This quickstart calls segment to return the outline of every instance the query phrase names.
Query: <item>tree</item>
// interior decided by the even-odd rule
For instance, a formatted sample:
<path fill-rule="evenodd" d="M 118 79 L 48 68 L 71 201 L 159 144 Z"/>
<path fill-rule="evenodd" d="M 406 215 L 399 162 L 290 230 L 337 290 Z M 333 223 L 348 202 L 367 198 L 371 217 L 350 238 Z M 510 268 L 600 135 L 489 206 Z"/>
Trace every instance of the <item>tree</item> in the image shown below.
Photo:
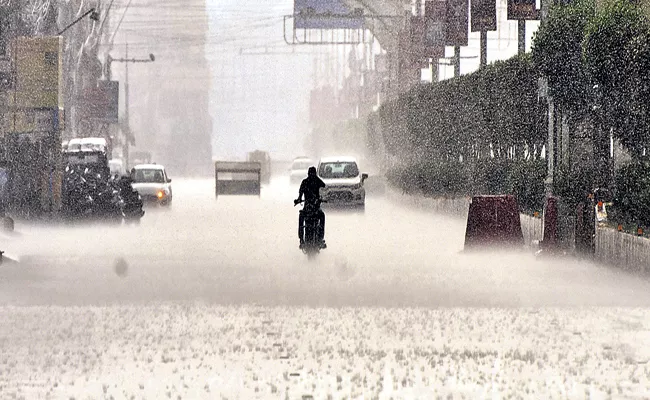
<path fill-rule="evenodd" d="M 550 94 L 561 108 L 576 117 L 583 113 L 589 104 L 588 86 L 589 82 L 583 67 L 582 44 L 588 24 L 594 13 L 593 2 L 582 0 L 567 6 L 557 5 L 551 8 L 549 15 L 542 23 L 537 31 L 533 40 L 532 61 L 539 74 L 547 78 Z"/>
<path fill-rule="evenodd" d="M 596 92 L 594 102 L 603 128 L 613 128 L 615 137 L 634 155 L 638 156 L 647 145 L 647 117 L 649 113 L 650 78 L 647 71 L 650 70 L 650 24 L 637 6 L 625 0 L 616 0 L 605 5 L 589 23 L 583 44 L 584 63 L 586 71 Z"/>
<path fill-rule="evenodd" d="M 616 216 L 620 221 L 628 223 L 638 223 L 645 226 L 650 226 L 650 165 L 646 162 L 633 162 L 619 169 L 616 176 L 617 186 L 617 191 L 614 200 L 615 210 Z"/>

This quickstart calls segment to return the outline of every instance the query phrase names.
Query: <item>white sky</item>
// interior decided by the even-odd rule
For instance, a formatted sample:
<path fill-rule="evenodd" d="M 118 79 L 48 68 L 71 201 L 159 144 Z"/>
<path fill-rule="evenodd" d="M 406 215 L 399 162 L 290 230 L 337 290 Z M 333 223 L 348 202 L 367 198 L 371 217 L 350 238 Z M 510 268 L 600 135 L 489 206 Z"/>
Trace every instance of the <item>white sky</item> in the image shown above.
<path fill-rule="evenodd" d="M 308 55 L 241 55 L 240 52 L 248 53 L 268 48 L 272 51 L 291 51 L 283 38 L 283 16 L 292 13 L 293 0 L 272 1 L 246 0 L 211 0 L 210 36 L 215 37 L 220 44 L 209 44 L 206 50 L 212 70 L 211 112 L 213 117 L 213 157 L 221 159 L 243 159 L 247 152 L 259 149 L 269 151 L 274 159 L 290 159 L 302 151 L 303 138 L 307 133 L 306 119 L 308 115 L 309 92 L 312 87 L 312 58 Z"/>

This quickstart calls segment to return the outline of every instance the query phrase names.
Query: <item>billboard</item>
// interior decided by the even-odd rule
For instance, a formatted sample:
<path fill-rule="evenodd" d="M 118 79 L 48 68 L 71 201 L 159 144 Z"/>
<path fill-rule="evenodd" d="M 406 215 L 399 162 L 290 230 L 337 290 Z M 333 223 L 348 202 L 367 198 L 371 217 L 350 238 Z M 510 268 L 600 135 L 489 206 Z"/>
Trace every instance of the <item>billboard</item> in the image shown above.
<path fill-rule="evenodd" d="M 410 60 L 412 64 L 412 68 L 424 68 L 425 63 L 428 67 L 428 61 L 424 62 L 426 58 L 431 57 L 425 52 L 426 28 L 425 19 L 415 16 L 411 18 L 410 27 L 410 45 L 408 48 L 410 52 Z"/>
<path fill-rule="evenodd" d="M 16 50 L 13 56 L 15 69 L 14 84 L 15 93 L 12 94 L 11 99 L 13 106 L 20 108 L 63 108 L 63 74 L 62 39 L 58 37 L 20 37 L 15 39 L 14 45 Z"/>
<path fill-rule="evenodd" d="M 439 58 L 444 57 L 444 49 L 446 38 L 446 0 L 430 0 L 425 3 L 425 23 L 424 46 L 424 50 L 427 56 L 431 58 Z"/>
<path fill-rule="evenodd" d="M 534 20 L 539 19 L 539 12 L 536 8 L 536 0 L 508 0 L 507 7 L 507 20 Z"/>
<path fill-rule="evenodd" d="M 492 31 L 497 31 L 496 5 L 496 0 L 471 0 L 471 32 Z"/>
<path fill-rule="evenodd" d="M 428 58 L 434 56 L 427 54 L 428 49 L 425 47 L 426 35 L 426 28 L 425 19 L 417 16 L 412 16 L 410 22 L 409 27 L 399 32 L 397 36 L 398 42 L 398 60 L 399 70 L 403 71 L 423 68 L 427 68 L 429 64 Z"/>
<path fill-rule="evenodd" d="M 98 120 L 109 123 L 118 123 L 119 107 L 119 81 L 98 80 L 97 85 L 89 88 L 83 93 L 83 114 L 84 118 L 89 119 Z"/>
<path fill-rule="evenodd" d="M 364 25 L 364 19 L 361 12 L 350 8 L 341 0 L 294 0 L 294 29 L 362 29 Z"/>
<path fill-rule="evenodd" d="M 469 5 L 468 0 L 446 0 L 446 21 L 445 44 L 448 46 L 467 46 L 468 44 Z"/>

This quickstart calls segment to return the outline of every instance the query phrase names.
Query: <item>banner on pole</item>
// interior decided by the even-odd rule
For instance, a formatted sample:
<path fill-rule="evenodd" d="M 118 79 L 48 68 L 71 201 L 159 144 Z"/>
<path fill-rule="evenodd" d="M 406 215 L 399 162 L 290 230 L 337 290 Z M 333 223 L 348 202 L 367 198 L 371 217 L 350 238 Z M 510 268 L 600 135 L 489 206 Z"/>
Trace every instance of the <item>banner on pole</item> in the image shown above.
<path fill-rule="evenodd" d="M 471 32 L 493 31 L 497 31 L 496 4 L 496 0 L 471 0 Z"/>
<path fill-rule="evenodd" d="M 364 25 L 364 21 L 362 9 L 352 9 L 345 4 L 342 0 L 294 0 L 294 29 L 362 29 Z"/>
<path fill-rule="evenodd" d="M 445 45 L 450 46 L 468 46 L 468 41 L 469 5 L 468 0 L 446 0 L 446 32 Z"/>
<path fill-rule="evenodd" d="M 508 0 L 507 7 L 507 20 L 535 20 L 539 19 L 539 11 L 536 7 L 536 0 Z"/>
<path fill-rule="evenodd" d="M 446 0 L 430 0 L 425 3 L 424 51 L 427 57 L 436 59 L 444 57 L 444 49 L 446 38 Z"/>

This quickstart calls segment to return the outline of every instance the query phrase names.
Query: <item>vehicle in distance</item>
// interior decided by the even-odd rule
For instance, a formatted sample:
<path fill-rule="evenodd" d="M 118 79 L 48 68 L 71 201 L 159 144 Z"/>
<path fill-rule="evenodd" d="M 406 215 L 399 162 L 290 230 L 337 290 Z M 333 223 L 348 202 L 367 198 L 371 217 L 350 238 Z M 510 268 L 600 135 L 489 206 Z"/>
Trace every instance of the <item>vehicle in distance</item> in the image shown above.
<path fill-rule="evenodd" d="M 268 184 L 270 183 L 271 173 L 271 159 L 269 153 L 261 150 L 256 150 L 247 154 L 247 162 L 259 162 L 261 167 L 261 172 L 260 170 L 261 178 L 261 183 Z"/>
<path fill-rule="evenodd" d="M 325 157 L 320 159 L 317 170 L 318 175 L 326 185 L 326 188 L 321 189 L 321 197 L 326 201 L 329 206 L 352 206 L 362 208 L 365 206 L 365 192 L 364 183 L 368 176 L 366 173 L 360 174 L 356 158 L 349 156 L 339 156 L 337 157 Z"/>
<path fill-rule="evenodd" d="M 314 162 L 311 158 L 305 157 L 298 157 L 293 160 L 290 170 L 290 184 L 300 184 L 302 180 L 306 178 L 308 169 L 311 166 L 315 166 Z"/>
<path fill-rule="evenodd" d="M 154 204 L 162 206 L 170 206 L 172 202 L 172 193 L 171 180 L 168 176 L 166 171 L 163 165 L 155 164 L 139 164 L 134 166 L 131 172 L 131 178 L 134 180 L 132 186 L 141 196 L 143 203 L 148 204 Z"/>
<path fill-rule="evenodd" d="M 126 175 L 126 168 L 125 168 L 123 160 L 119 158 L 115 158 L 108 161 L 111 176 L 116 176 L 120 177 Z"/>

